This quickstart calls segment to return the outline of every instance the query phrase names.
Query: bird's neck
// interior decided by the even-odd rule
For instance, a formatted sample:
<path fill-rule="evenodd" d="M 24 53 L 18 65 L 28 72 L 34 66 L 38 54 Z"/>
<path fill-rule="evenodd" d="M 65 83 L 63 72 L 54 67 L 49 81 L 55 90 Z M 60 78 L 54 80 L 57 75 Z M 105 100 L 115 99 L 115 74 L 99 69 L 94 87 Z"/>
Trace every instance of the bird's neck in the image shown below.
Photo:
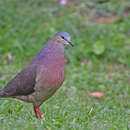
<path fill-rule="evenodd" d="M 44 64 L 56 64 L 63 65 L 64 63 L 64 56 L 65 52 L 64 45 L 63 45 L 59 43 L 57 44 L 53 43 L 53 41 L 49 41 L 45 46 L 41 52 L 33 59 L 31 63 L 33 63 L 31 64 L 38 62 L 36 63 L 42 62 Z"/>
<path fill-rule="evenodd" d="M 63 59 L 65 51 L 64 50 L 64 45 L 63 45 L 59 43 L 53 43 L 51 42 L 47 44 L 43 50 L 43 54 L 48 57 L 53 58 L 61 58 L 62 57 Z"/>
<path fill-rule="evenodd" d="M 56 63 L 63 64 L 64 62 L 64 56 L 65 52 L 64 45 L 63 45 L 59 43 L 56 44 L 51 41 L 48 42 L 48 43 L 41 52 L 41 53 L 43 57 L 44 62 L 48 62 L 47 63 L 49 62 L 51 64 L 52 62 L 52 64 Z"/>

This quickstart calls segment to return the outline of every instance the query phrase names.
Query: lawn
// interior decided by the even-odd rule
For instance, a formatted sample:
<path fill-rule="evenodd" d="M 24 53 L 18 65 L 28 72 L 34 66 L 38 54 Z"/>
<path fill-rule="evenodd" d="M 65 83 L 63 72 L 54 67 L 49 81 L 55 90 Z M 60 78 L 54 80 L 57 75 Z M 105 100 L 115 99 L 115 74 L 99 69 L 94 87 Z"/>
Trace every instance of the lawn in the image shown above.
<path fill-rule="evenodd" d="M 27 65 L 30 61 L 44 46 L 47 41 L 57 32 L 62 31 L 66 31 L 71 35 L 71 39 L 75 46 L 75 47 L 66 46 L 66 58 L 68 62 L 66 65 L 66 78 L 64 83 L 60 89 L 48 100 L 40 107 L 43 114 L 43 119 L 39 120 L 35 119 L 32 105 L 18 100 L 11 99 L 0 99 L 0 130 L 42 130 L 40 129 L 55 130 L 59 129 L 62 130 L 126 130 L 130 129 L 130 28 L 130 3 L 126 0 L 114 0 L 108 2 L 104 0 L 96 0 L 92 2 L 91 0 L 69 0 L 67 4 L 63 6 L 56 0 L 51 1 L 49 0 L 44 1 L 42 0 L 1 0 L 0 3 L 0 88 L 2 88 L 21 70 Z M 104 97 L 96 98 L 90 95 L 90 93 L 98 91 L 104 93 Z"/>

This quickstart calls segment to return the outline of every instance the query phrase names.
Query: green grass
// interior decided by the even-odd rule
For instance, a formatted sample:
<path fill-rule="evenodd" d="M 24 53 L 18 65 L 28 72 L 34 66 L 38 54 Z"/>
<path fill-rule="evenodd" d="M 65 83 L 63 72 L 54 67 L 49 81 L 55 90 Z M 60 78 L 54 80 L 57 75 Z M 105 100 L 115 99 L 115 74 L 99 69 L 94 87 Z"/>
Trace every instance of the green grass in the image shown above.
<path fill-rule="evenodd" d="M 119 0 L 115 0 L 103 3 L 102 4 L 96 0 L 92 2 L 89 0 L 83 0 L 70 3 L 64 7 L 59 6 L 56 0 L 52 1 L 48 0 L 43 2 L 43 0 L 21 0 L 1 0 L 0 3 L 0 75 L 0 88 L 3 88 L 16 74 L 18 72 L 26 66 L 33 57 L 40 51 L 48 40 L 57 32 L 62 31 L 66 31 L 70 33 L 75 47 L 66 47 L 66 58 L 70 61 L 66 66 L 66 80 L 60 89 L 48 100 L 41 106 L 41 110 L 44 116 L 43 119 L 39 120 L 35 119 L 33 111 L 32 105 L 18 100 L 10 99 L 0 99 L 0 130 L 8 130 L 12 129 L 39 130 L 43 129 L 52 130 L 62 129 L 67 130 L 120 130 L 126 130 L 130 129 L 130 80 L 130 37 L 129 39 L 130 16 L 128 16 L 129 6 L 128 1 Z M 96 16 L 103 16 L 107 17 L 112 15 L 114 11 L 115 15 L 116 13 L 114 22 L 110 23 L 94 23 L 93 20 Z M 104 97 L 99 99 L 89 96 L 89 94 L 94 91 L 99 91 L 104 93 Z"/>

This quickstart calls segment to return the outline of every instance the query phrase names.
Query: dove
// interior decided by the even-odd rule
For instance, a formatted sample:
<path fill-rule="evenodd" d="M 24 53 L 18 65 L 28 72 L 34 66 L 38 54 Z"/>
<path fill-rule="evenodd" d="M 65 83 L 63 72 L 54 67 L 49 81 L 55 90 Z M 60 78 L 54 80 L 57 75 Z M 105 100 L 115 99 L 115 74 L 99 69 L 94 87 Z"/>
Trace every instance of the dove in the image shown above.
<path fill-rule="evenodd" d="M 0 89 L 0 98 L 15 98 L 33 104 L 36 119 L 37 118 L 42 118 L 42 115 L 40 111 L 40 107 L 44 101 L 45 101 L 53 95 L 60 87 L 62 85 L 65 78 L 65 61 L 64 57 L 65 53 L 65 45 L 69 44 L 69 45 L 73 46 L 72 42 L 70 40 L 70 35 L 66 32 L 58 32 L 53 36 L 51 40 L 49 40 L 42 50 L 34 57 L 28 65 L 11 80 L 1 91 Z"/>

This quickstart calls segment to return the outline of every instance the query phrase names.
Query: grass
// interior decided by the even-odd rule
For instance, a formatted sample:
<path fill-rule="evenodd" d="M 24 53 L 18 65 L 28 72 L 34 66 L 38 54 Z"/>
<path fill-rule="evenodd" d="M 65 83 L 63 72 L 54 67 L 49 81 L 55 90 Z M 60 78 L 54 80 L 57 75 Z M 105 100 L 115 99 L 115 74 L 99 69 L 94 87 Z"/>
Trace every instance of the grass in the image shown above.
<path fill-rule="evenodd" d="M 35 129 L 39 130 L 43 129 L 52 130 L 50 129 L 81 130 L 118 130 L 126 130 L 130 129 L 130 99 L 129 95 L 130 91 L 130 81 L 129 83 L 130 73 L 129 69 L 130 67 L 130 53 L 129 22 L 130 16 L 128 16 L 129 6 L 128 1 L 116 0 L 103 3 L 102 4 L 98 1 L 91 2 L 90 0 L 84 1 L 75 1 L 70 2 L 64 7 L 60 6 L 56 0 L 43 2 L 42 0 L 33 1 L 7 0 L 1 0 L 0 3 L 0 60 L 0 88 L 4 87 L 8 81 L 12 79 L 16 74 L 18 72 L 26 66 L 29 62 L 43 47 L 46 42 L 57 32 L 62 31 L 66 31 L 70 33 L 72 38 L 72 42 L 75 44 L 75 48 L 67 47 L 66 50 L 66 58 L 70 61 L 66 66 L 66 80 L 60 89 L 48 100 L 41 106 L 41 110 L 44 116 L 42 120 L 35 120 L 32 105 L 18 100 L 10 99 L 0 99 L 0 130 L 21 129 Z M 108 17 L 112 15 L 114 11 L 114 21 L 110 23 L 106 22 L 94 22 L 94 18 L 98 16 L 103 17 Z M 89 94 L 94 91 L 99 91 L 104 93 L 104 97 L 99 99 L 89 96 Z"/>

